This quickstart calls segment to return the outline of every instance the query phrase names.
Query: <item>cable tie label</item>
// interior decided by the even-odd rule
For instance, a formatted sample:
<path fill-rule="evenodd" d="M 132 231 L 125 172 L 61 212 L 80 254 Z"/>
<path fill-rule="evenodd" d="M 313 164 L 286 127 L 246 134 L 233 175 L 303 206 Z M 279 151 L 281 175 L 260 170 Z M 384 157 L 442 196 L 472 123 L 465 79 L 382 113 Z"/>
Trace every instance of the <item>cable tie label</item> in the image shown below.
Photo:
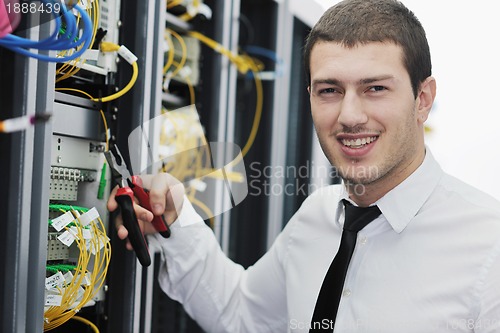
<path fill-rule="evenodd" d="M 198 7 L 193 5 L 194 4 L 191 4 L 187 6 L 186 10 L 189 16 L 193 17 L 197 15 L 198 11 Z"/>
<path fill-rule="evenodd" d="M 58 236 L 57 239 L 62 242 L 62 243 L 68 247 L 71 246 L 75 239 L 75 237 L 71 232 L 67 231 L 65 231 L 65 232 Z"/>
<path fill-rule="evenodd" d="M 192 179 L 189 183 L 189 185 L 195 189 L 200 192 L 204 192 L 206 190 L 207 186 L 207 184 L 199 179 Z"/>
<path fill-rule="evenodd" d="M 64 214 L 52 220 L 52 227 L 58 231 L 60 231 L 69 224 L 73 222 L 74 220 L 74 218 L 72 214 L 69 211 Z"/>
<path fill-rule="evenodd" d="M 47 290 L 55 289 L 58 287 L 62 287 L 65 281 L 65 279 L 63 275 L 59 270 L 57 273 L 47 278 L 46 277 L 45 284 Z"/>
<path fill-rule="evenodd" d="M 80 223 L 84 226 L 86 226 L 91 223 L 90 222 L 95 220 L 99 218 L 99 214 L 96 208 L 94 207 L 88 211 L 82 215 L 81 215 L 80 219 Z"/>
<path fill-rule="evenodd" d="M 82 229 L 83 238 L 86 240 L 92 239 L 92 233 L 90 229 Z"/>
<path fill-rule="evenodd" d="M 75 226 L 71 226 L 73 227 L 70 227 L 67 231 L 73 236 L 75 240 L 80 239 L 79 232 L 79 230 L 82 230 L 82 228 L 78 228 Z"/>
<path fill-rule="evenodd" d="M 88 286 L 92 285 L 91 284 L 91 273 L 90 271 L 86 273 L 83 277 L 81 285 Z"/>
<path fill-rule="evenodd" d="M 123 45 L 118 49 L 118 54 L 124 58 L 129 64 L 131 64 L 137 61 L 138 59 L 130 50 Z"/>
<path fill-rule="evenodd" d="M 212 12 L 211 8 L 207 5 L 203 3 L 200 3 L 198 7 L 198 13 L 202 15 L 204 15 L 209 21 L 212 17 Z"/>
<path fill-rule="evenodd" d="M 178 74 L 184 79 L 189 77 L 192 73 L 192 69 L 188 66 L 184 66 L 181 70 L 179 70 Z"/>
<path fill-rule="evenodd" d="M 64 274 L 65 283 L 68 285 L 71 284 L 72 280 L 73 280 L 74 276 L 71 272 L 72 271 L 68 271 L 68 272 Z"/>
<path fill-rule="evenodd" d="M 60 306 L 62 302 L 62 297 L 61 295 L 47 294 L 46 297 L 45 302 L 45 306 Z"/>

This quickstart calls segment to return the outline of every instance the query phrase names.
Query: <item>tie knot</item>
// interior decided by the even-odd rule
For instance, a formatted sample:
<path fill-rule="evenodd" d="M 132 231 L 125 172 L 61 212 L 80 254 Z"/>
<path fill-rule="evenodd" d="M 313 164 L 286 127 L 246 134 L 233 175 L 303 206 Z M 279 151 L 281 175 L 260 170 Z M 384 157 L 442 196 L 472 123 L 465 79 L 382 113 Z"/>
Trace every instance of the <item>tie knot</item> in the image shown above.
<path fill-rule="evenodd" d="M 344 199 L 343 202 L 345 209 L 345 215 L 344 230 L 358 233 L 357 232 L 361 230 L 367 225 L 381 214 L 381 212 L 378 206 L 362 207 L 353 206 L 350 202 Z"/>

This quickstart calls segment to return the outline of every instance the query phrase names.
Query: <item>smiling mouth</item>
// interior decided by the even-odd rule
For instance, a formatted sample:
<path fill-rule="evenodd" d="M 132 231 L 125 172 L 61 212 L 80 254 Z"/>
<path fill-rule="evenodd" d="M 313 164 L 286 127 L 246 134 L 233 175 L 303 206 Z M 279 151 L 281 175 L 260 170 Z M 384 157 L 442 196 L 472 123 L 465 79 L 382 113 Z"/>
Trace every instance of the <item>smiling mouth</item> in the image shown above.
<path fill-rule="evenodd" d="M 377 140 L 378 138 L 377 136 L 373 136 L 371 137 L 360 138 L 352 139 L 342 139 L 340 140 L 343 145 L 350 148 L 354 149 L 358 149 L 363 147 Z"/>

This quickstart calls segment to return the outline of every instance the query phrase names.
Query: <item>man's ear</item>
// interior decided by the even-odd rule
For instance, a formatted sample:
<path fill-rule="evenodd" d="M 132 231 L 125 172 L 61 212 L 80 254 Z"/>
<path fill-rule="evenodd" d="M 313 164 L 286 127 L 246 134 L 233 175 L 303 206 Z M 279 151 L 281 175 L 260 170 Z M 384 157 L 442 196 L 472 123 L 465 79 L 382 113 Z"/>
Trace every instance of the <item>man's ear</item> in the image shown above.
<path fill-rule="evenodd" d="M 310 96 L 311 93 L 311 89 L 310 86 L 307 86 L 307 90 Z"/>
<path fill-rule="evenodd" d="M 417 116 L 417 121 L 422 124 L 427 120 L 428 116 L 433 104 L 436 94 L 436 80 L 431 76 L 421 83 L 419 91 L 416 102 L 417 102 L 416 106 Z"/>

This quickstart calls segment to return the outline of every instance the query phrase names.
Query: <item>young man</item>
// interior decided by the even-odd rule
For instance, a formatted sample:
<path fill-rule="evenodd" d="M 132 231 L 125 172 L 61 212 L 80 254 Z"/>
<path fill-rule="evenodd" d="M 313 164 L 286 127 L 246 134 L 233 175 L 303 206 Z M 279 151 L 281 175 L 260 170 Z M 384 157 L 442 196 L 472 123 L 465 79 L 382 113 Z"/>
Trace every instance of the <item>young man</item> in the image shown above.
<path fill-rule="evenodd" d="M 179 199 L 183 194 L 169 191 L 173 179 L 166 174 L 144 179 L 151 184 L 151 198 L 155 214 L 167 213 L 173 231 L 170 239 L 157 238 L 162 245 L 161 286 L 169 296 L 183 303 L 188 313 L 208 332 L 306 332 L 310 331 L 409 333 L 436 332 L 500 332 L 500 203 L 443 172 L 424 143 L 424 125 L 436 95 L 436 81 L 431 75 L 430 53 L 424 30 L 415 16 L 399 2 L 391 0 L 344 0 L 328 10 L 311 31 L 305 47 L 306 70 L 310 80 L 309 91 L 313 119 L 322 148 L 343 179 L 343 183 L 320 189 L 308 197 L 269 250 L 256 264 L 246 270 L 229 260 L 221 251 L 210 229 L 202 223 L 180 228 L 179 221 L 199 219 L 187 199 L 178 217 L 173 208 L 173 197 Z M 357 244 L 341 288 L 340 303 L 327 305 L 337 310 L 333 320 L 313 317 L 321 289 L 330 266 L 340 247 L 346 212 L 343 200 L 360 207 L 377 206 L 382 213 L 357 234 Z M 146 222 L 152 219 L 152 213 L 136 206 L 136 213 Z M 126 239 L 127 231 L 120 226 L 119 236 Z M 112 197 L 108 205 L 111 211 L 117 207 Z"/>

